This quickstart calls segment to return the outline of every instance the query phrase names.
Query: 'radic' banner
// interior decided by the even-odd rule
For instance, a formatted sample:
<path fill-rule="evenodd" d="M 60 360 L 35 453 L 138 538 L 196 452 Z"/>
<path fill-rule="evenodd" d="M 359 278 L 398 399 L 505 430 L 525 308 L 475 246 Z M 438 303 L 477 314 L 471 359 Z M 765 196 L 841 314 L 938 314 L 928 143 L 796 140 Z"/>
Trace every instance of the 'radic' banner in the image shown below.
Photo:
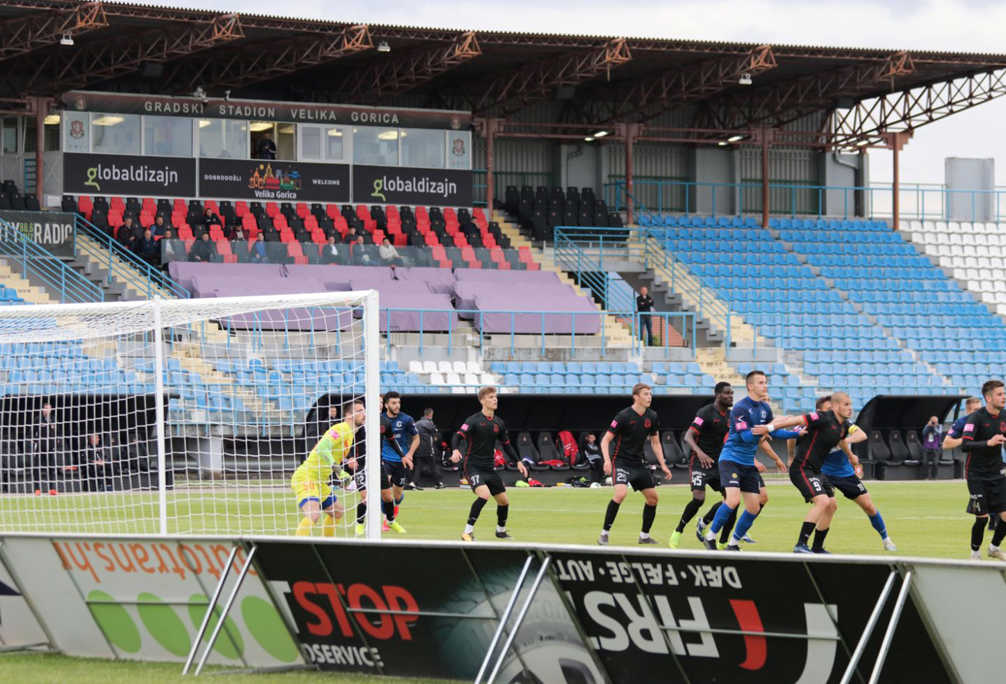
<path fill-rule="evenodd" d="M 57 256 L 74 257 L 74 214 L 59 212 L 0 210 L 0 219 L 7 222 L 18 232 L 26 238 L 40 245 Z"/>

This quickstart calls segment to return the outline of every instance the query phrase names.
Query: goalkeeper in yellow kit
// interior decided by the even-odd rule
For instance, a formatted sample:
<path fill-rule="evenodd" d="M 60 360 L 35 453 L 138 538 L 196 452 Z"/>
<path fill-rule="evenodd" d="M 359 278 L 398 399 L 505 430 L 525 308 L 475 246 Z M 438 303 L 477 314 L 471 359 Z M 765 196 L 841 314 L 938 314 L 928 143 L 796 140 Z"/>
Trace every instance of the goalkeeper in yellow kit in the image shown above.
<path fill-rule="evenodd" d="M 330 427 L 311 451 L 306 459 L 295 471 L 291 479 L 291 485 L 295 493 L 299 508 L 303 516 L 296 529 L 296 536 L 310 536 L 312 528 L 321 517 L 322 512 L 326 513 L 322 526 L 323 536 L 335 536 L 335 521 L 342 517 L 344 509 L 330 483 L 334 468 L 340 466 L 352 448 L 356 431 L 365 423 L 365 409 L 362 402 L 354 401 L 346 406 L 344 421 Z"/>

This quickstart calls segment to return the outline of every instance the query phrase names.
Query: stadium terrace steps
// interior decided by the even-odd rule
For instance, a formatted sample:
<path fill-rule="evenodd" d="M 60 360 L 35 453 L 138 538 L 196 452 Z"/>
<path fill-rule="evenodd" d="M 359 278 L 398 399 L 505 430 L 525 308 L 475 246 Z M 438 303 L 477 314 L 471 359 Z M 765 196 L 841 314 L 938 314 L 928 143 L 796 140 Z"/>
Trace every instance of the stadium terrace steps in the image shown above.
<path fill-rule="evenodd" d="M 570 285 L 577 293 L 593 302 L 592 293 L 587 289 L 579 287 L 573 279 L 555 263 L 554 256 L 550 249 L 536 248 L 521 232 L 517 224 L 500 211 L 494 210 L 492 214 L 492 220 L 497 222 L 501 230 L 510 240 L 513 247 L 518 249 L 525 248 L 529 250 L 542 269 L 552 271 L 558 274 L 561 281 Z M 614 316 L 604 316 L 603 321 L 605 338 L 608 346 L 617 347 L 627 347 L 632 345 L 631 329 L 624 322 Z"/>
<path fill-rule="evenodd" d="M 44 289 L 35 286 L 21 276 L 16 274 L 9 263 L 5 259 L 0 259 L 0 284 L 17 291 L 17 295 L 27 304 L 48 304 L 57 303 Z"/>
<path fill-rule="evenodd" d="M 135 278 L 122 281 L 115 275 L 105 274 L 109 279 L 119 284 L 124 291 L 120 298 L 130 300 L 144 300 L 150 298 L 148 294 L 148 282 L 145 276 L 136 270 L 133 265 L 111 253 L 109 258 L 116 262 L 118 268 L 116 272 L 135 274 Z M 109 251 L 81 232 L 77 232 L 76 239 L 88 245 L 88 252 L 108 253 Z M 78 260 L 84 265 L 85 271 L 96 269 L 103 269 L 102 265 L 94 260 L 84 250 L 78 250 Z M 150 284 L 151 291 L 154 297 L 169 299 L 175 299 L 174 294 L 154 284 Z"/>

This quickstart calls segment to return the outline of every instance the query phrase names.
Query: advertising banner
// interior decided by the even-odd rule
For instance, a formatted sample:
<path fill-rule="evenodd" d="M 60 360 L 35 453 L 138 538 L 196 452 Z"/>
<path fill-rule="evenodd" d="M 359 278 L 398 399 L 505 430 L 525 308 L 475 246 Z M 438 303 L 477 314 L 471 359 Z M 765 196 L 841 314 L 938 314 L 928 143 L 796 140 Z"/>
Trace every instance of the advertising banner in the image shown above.
<path fill-rule="evenodd" d="M 86 194 L 96 195 L 195 197 L 196 185 L 195 158 L 68 153 L 63 154 L 63 192 L 69 194 Z"/>
<path fill-rule="evenodd" d="M 723 560 L 662 555 L 630 555 L 556 552 L 551 554 L 558 583 L 570 598 L 585 635 L 591 641 L 612 681 L 652 682 L 697 681 L 838 683 L 892 568 L 883 564 L 828 564 L 740 559 L 737 554 L 723 554 Z M 913 605 L 908 604 L 903 612 L 882 681 L 950 681 L 936 650 Z M 890 613 L 891 597 L 880 627 L 875 631 L 858 669 L 868 679 Z"/>
<path fill-rule="evenodd" d="M 48 639 L 10 573 L 2 561 L 0 561 L 0 643 L 6 648 L 12 648 L 47 643 Z"/>
<path fill-rule="evenodd" d="M 287 603 L 295 621 L 304 658 L 323 669 L 418 677 L 474 679 L 487 650 L 498 622 L 528 556 L 524 551 L 441 548 L 364 546 L 259 542 L 256 558 L 268 583 Z M 582 682 L 589 684 L 604 681 L 551 583 L 543 584 L 496 681 Z M 537 558 L 519 599 L 524 601 L 537 565 Z M 579 678 L 564 680 L 561 676 L 562 667 L 581 674 Z"/>
<path fill-rule="evenodd" d="M 203 158 L 199 162 L 199 195 L 204 197 L 239 198 L 262 201 L 311 202 L 343 203 L 349 201 L 349 166 L 342 164 L 324 164 L 268 160 L 228 160 Z"/>
<path fill-rule="evenodd" d="M 442 206 L 470 206 L 472 202 L 472 183 L 473 175 L 470 170 L 431 169 L 353 165 L 353 201 L 357 203 L 376 204 L 400 204 Z"/>
<path fill-rule="evenodd" d="M 66 257 L 74 257 L 74 215 L 69 213 L 55 212 L 0 210 L 0 219 L 10 224 L 26 238 L 39 244 L 57 256 Z M 7 229 L 1 225 L 0 229 Z"/>
<path fill-rule="evenodd" d="M 184 662 L 233 545 L 229 542 L 122 539 L 101 538 L 48 540 L 13 538 L 5 540 L 6 554 L 46 622 L 60 650 L 73 655 Z M 246 578 L 228 616 L 208 662 L 249 667 L 271 667 L 298 664 L 303 662 L 282 618 L 261 581 L 253 571 Z M 237 554 L 227 587 L 233 587 L 234 578 L 245 559 L 243 547 Z M 217 621 L 211 618 L 210 630 Z"/>

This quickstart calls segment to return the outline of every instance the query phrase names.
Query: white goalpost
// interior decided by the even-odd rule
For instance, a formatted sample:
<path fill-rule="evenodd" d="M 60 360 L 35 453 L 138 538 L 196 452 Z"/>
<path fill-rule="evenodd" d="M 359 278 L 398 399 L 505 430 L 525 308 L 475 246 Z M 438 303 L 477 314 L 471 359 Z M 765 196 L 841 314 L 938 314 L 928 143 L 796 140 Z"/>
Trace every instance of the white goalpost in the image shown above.
<path fill-rule="evenodd" d="M 380 537 L 378 384 L 379 376 L 378 294 L 367 291 L 88 304 L 0 307 L 0 529 L 10 532 L 102 533 L 188 535 L 228 534 L 293 535 L 301 516 L 290 478 L 328 428 L 342 421 L 355 400 L 367 406 L 364 428 L 357 430 L 350 457 L 366 455 L 367 504 L 366 536 Z M 344 515 L 335 525 L 335 536 L 354 536 L 360 492 L 350 462 L 317 492 L 322 501 L 333 494 Z M 322 535 L 322 524 L 316 524 L 311 534 Z"/>

